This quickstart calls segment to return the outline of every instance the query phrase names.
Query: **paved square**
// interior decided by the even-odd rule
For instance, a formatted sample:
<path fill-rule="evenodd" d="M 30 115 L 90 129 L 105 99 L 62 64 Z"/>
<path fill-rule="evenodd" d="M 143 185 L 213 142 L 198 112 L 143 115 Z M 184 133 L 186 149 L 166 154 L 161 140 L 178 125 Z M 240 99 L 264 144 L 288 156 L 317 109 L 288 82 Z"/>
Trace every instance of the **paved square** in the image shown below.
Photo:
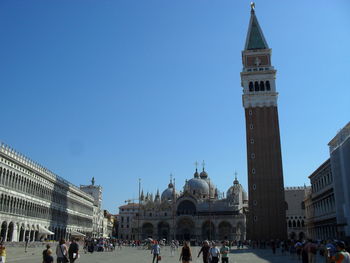
<path fill-rule="evenodd" d="M 80 259 L 75 262 L 77 263 L 97 263 L 101 262 L 106 263 L 118 262 L 129 263 L 152 263 L 152 256 L 150 251 L 137 248 L 125 247 L 121 250 L 117 250 L 112 252 L 95 252 L 92 254 L 86 254 L 82 253 Z M 282 263 L 296 263 L 301 262 L 294 258 L 293 260 L 289 254 L 283 255 L 278 253 L 274 256 L 269 249 L 261 250 L 240 249 L 242 250 L 233 249 L 229 256 L 229 262 L 232 263 Z M 42 258 L 41 256 L 44 246 L 39 248 L 29 248 L 27 253 L 24 252 L 24 248 L 7 248 L 7 262 L 28 263 L 42 263 Z M 171 256 L 169 247 L 164 247 L 161 249 L 162 263 L 174 263 L 179 262 L 180 248 L 176 252 L 174 256 Z M 193 255 L 193 263 L 200 263 L 202 262 L 201 258 L 196 257 L 200 248 L 198 247 L 191 247 Z M 321 257 L 317 259 L 316 263 L 325 262 Z M 56 245 L 53 245 L 53 253 L 56 263 L 55 249 Z"/>

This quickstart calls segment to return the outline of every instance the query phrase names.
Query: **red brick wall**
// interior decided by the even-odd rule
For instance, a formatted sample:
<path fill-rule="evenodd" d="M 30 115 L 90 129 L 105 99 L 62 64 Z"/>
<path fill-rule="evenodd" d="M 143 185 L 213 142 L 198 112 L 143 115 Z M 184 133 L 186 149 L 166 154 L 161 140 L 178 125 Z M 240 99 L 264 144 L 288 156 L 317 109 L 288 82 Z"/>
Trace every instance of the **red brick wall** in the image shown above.
<path fill-rule="evenodd" d="M 277 107 L 258 107 L 245 109 L 246 122 L 248 177 L 249 197 L 249 211 L 247 231 L 247 239 L 258 240 L 283 239 L 287 238 L 284 192 L 283 174 L 280 139 L 278 116 L 278 112 Z M 250 143 L 252 138 L 255 143 Z M 252 172 L 255 168 L 255 174 Z M 254 159 L 251 154 L 255 155 Z"/>

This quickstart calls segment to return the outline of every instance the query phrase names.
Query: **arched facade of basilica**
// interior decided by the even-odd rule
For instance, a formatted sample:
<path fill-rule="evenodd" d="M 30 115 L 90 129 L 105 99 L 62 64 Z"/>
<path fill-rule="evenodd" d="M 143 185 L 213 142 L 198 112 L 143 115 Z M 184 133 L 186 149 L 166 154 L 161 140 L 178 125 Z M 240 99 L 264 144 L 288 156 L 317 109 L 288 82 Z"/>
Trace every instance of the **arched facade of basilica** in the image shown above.
<path fill-rule="evenodd" d="M 129 239 L 148 239 L 146 238 L 173 240 L 190 240 L 199 242 L 205 240 L 244 240 L 246 237 L 246 210 L 248 202 L 248 197 L 242 186 L 236 178 L 232 186 L 228 189 L 226 197 L 218 192 L 215 186 L 210 180 L 204 169 L 200 174 L 196 171 L 193 178 L 185 182 L 182 192 L 177 192 L 172 180 L 161 196 L 158 191 L 154 198 L 151 194 L 141 194 L 141 201 L 139 213 L 139 217 L 134 217 L 131 225 L 133 234 Z"/>

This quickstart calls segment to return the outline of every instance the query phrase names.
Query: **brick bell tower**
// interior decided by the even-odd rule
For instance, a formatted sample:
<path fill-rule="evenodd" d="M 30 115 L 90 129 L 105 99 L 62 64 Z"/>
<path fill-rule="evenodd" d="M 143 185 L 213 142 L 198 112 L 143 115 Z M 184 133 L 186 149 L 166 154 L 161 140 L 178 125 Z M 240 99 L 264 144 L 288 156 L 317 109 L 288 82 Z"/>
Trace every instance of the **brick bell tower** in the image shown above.
<path fill-rule="evenodd" d="M 247 230 L 247 239 L 254 240 L 260 240 L 283 239 L 287 238 L 286 218 L 282 162 L 280 138 L 277 103 L 278 95 L 275 84 L 276 71 L 271 64 L 271 50 L 268 46 L 255 14 L 255 7 L 253 2 L 251 8 L 251 14 L 245 47 L 242 53 L 243 69 L 241 73 L 241 84 L 243 88 L 243 106 L 245 110 L 248 178 L 249 198 L 249 210 Z"/>

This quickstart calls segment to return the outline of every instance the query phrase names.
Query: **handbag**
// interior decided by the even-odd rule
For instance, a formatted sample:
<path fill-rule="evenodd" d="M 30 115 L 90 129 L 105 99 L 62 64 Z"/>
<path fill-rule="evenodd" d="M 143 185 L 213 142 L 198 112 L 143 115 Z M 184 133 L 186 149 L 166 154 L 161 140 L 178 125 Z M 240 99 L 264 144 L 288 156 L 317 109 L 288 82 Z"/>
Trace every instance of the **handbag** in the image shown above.
<path fill-rule="evenodd" d="M 160 262 L 162 258 L 159 254 L 157 257 L 158 262 L 159 260 Z"/>

